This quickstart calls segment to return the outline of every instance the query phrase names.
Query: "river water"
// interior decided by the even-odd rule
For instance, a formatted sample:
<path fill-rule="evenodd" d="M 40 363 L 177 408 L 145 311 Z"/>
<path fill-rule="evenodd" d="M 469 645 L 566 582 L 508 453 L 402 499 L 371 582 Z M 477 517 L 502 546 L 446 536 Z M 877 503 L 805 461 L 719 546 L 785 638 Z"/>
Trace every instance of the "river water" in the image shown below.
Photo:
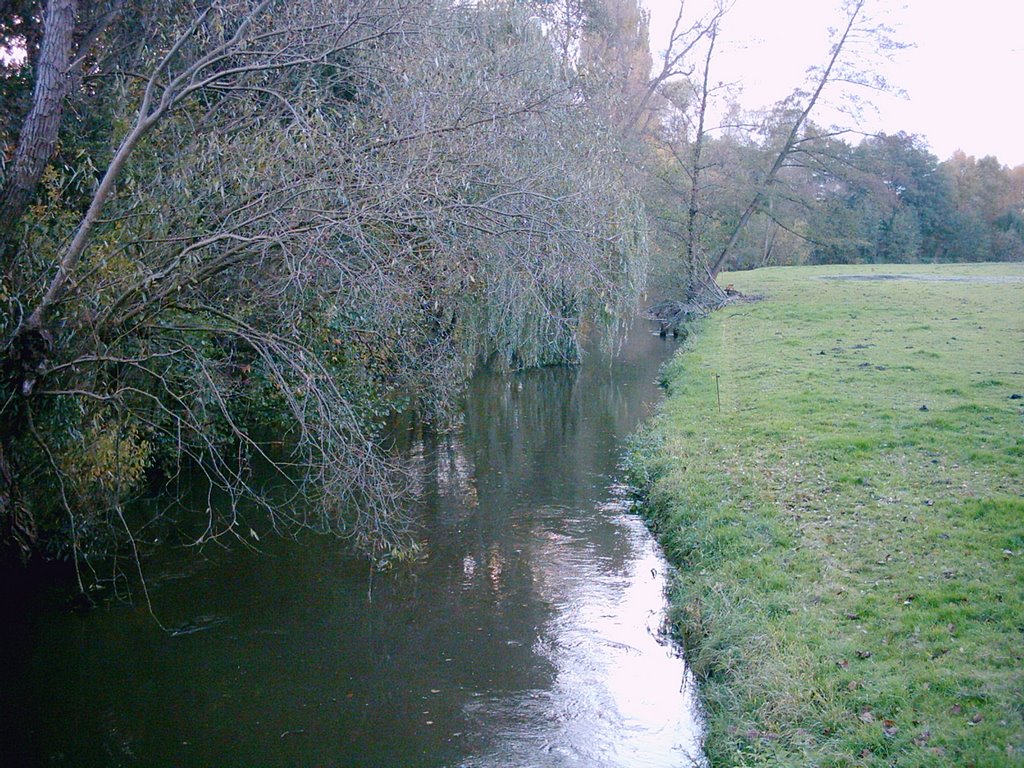
<path fill-rule="evenodd" d="M 25 622 L 20 651 L 8 659 L 7 690 L 1 698 L 0 763 L 10 765 L 139 766 L 368 766 L 682 768 L 696 764 L 700 730 L 691 683 L 679 653 L 663 635 L 667 565 L 641 520 L 628 513 L 618 467 L 626 438 L 659 395 L 654 380 L 673 343 L 638 330 L 612 362 L 595 354 L 579 369 L 549 369 L 473 380 L 461 427 L 448 435 L 415 441 L 413 450 L 422 484 L 422 558 L 375 574 L 335 541 L 271 542 L 260 555 L 242 548 L 173 555 L 147 567 L 154 611 L 175 633 L 162 632 L 141 604 L 111 603 L 83 615 L 52 609 L 34 612 Z"/>

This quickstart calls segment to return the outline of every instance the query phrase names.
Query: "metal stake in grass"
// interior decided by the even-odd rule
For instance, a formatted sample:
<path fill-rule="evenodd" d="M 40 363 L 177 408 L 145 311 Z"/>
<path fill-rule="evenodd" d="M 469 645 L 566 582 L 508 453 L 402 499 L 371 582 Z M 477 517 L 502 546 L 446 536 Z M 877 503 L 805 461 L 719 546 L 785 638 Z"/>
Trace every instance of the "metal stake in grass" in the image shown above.
<path fill-rule="evenodd" d="M 719 385 L 720 375 L 716 373 L 715 375 L 716 385 L 716 394 L 718 409 L 719 414 L 721 414 L 721 408 L 720 387 Z"/>

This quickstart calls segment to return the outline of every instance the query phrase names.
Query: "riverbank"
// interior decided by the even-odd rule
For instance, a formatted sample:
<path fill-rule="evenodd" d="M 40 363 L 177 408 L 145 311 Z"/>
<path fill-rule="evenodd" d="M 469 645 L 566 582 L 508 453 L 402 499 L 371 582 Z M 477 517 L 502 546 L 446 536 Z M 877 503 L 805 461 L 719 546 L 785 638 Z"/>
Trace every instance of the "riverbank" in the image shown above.
<path fill-rule="evenodd" d="M 124 765 L 164 768 L 313 765 L 499 768 L 542 764 L 546 768 L 676 768 L 690 763 L 700 732 L 683 662 L 658 632 L 670 569 L 643 523 L 630 513 L 619 466 L 623 445 L 662 394 L 655 384 L 659 369 L 679 345 L 638 328 L 611 359 L 595 349 L 580 367 L 552 367 L 512 373 L 482 372 L 471 380 L 456 428 L 442 434 L 424 430 L 410 436 L 406 465 L 419 493 L 410 513 L 417 522 L 417 556 L 371 572 L 366 559 L 331 537 L 305 535 L 297 540 L 262 535 L 257 548 L 210 543 L 200 552 L 164 541 L 143 564 L 156 624 L 141 594 L 133 602 L 104 600 L 96 610 L 72 612 L 26 595 L 16 602 L 8 581 L 0 592 L 0 639 L 0 764 L 14 766 L 73 765 L 84 768 Z"/>
<path fill-rule="evenodd" d="M 646 492 L 646 510 L 668 556 L 681 569 L 673 591 L 674 618 L 701 686 L 708 719 L 706 749 L 712 765 L 834 766 L 1019 765 L 1024 759 L 1024 399 L 1024 264 L 778 268 L 722 276 L 742 291 L 766 296 L 762 302 L 729 306 L 705 321 L 685 354 L 678 354 L 663 374 L 670 394 L 653 423 L 636 439 L 631 463 L 634 479 Z"/>

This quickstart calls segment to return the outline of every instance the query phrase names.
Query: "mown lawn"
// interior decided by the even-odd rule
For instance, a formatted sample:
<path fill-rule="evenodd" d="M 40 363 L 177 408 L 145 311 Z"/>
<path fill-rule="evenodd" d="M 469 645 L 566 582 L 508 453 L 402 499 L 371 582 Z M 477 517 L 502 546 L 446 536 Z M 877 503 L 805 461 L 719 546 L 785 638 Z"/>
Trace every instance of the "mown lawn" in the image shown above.
<path fill-rule="evenodd" d="M 674 589 L 675 619 L 701 686 L 708 717 L 707 750 L 712 765 L 871 766 L 1003 766 L 1024 764 L 1024 398 L 1024 264 L 781 268 L 725 275 L 720 280 L 765 300 L 730 306 L 706 320 L 664 373 L 669 395 L 656 419 L 636 440 L 631 462 L 634 481 L 646 492 L 645 510 L 679 572 Z M 844 280 L 837 275 L 931 275 L 944 280 Z"/>

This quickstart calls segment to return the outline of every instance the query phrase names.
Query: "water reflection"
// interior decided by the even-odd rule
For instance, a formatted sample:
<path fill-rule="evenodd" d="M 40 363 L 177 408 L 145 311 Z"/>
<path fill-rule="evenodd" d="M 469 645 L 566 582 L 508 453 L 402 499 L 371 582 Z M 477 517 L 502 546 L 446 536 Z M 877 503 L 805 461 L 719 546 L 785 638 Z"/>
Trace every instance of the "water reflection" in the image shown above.
<path fill-rule="evenodd" d="M 682 662 L 661 636 L 665 564 L 641 522 L 626 513 L 614 480 L 622 443 L 655 395 L 655 372 L 671 347 L 641 333 L 614 364 L 593 359 L 578 372 L 555 368 L 508 377 L 481 377 L 471 387 L 463 425 L 448 435 L 421 437 L 414 446 L 423 492 L 424 559 L 376 574 L 326 540 L 271 544 L 267 553 L 209 551 L 204 561 L 183 556 L 161 565 L 150 581 L 158 613 L 182 632 L 173 638 L 157 630 L 142 608 L 116 605 L 82 616 L 42 612 L 28 629 L 38 637 L 0 712 L 14 737 L 4 739 L 22 764 L 127 765 L 526 766 L 688 766 L 698 735 Z"/>
<path fill-rule="evenodd" d="M 487 750 L 461 763 L 467 766 L 691 766 L 697 747 L 690 693 L 680 661 L 662 635 L 664 560 L 637 519 L 619 514 L 610 520 L 627 543 L 624 564 L 616 566 L 586 539 L 590 531 L 583 520 L 566 516 L 567 510 L 552 510 L 578 534 L 551 534 L 537 539 L 530 556 L 538 565 L 536 591 L 554 609 L 534 640 L 534 654 L 551 662 L 555 677 L 549 686 L 472 702 L 469 715 L 480 720 L 481 727 L 500 719 L 502 728 Z"/>

